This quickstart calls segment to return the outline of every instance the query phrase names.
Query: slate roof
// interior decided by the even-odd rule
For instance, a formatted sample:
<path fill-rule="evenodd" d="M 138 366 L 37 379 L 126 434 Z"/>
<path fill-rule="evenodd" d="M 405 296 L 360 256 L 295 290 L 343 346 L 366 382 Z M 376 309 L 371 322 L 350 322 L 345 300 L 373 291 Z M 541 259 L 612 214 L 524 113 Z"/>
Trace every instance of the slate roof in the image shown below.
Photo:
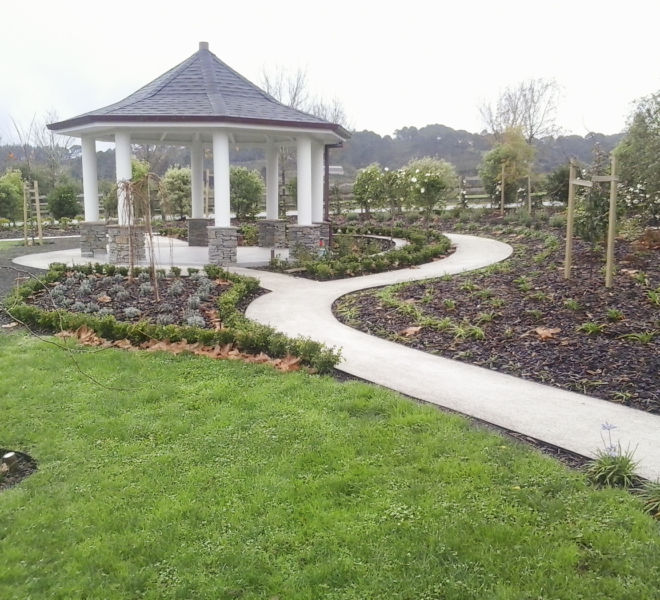
<path fill-rule="evenodd" d="M 176 121 L 180 122 L 215 121 L 227 123 L 243 123 L 297 127 L 308 127 L 331 130 L 343 138 L 349 138 L 348 132 L 341 126 L 284 105 L 235 71 L 210 52 L 206 44 L 202 43 L 199 50 L 187 59 L 121 101 L 67 120 L 48 125 L 49 129 L 56 131 L 90 123 Z"/>

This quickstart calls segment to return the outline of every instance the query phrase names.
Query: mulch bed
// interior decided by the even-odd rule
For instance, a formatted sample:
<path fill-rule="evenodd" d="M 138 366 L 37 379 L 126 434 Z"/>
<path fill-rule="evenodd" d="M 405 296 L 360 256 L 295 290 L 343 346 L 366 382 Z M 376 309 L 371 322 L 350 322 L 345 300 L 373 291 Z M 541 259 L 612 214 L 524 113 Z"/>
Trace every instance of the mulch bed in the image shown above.
<path fill-rule="evenodd" d="M 525 228 L 491 228 L 473 233 L 496 238 L 514 245 L 514 256 L 504 265 L 511 268 L 500 272 L 480 272 L 403 286 L 390 302 L 377 290 L 363 291 L 340 299 L 335 306 L 335 313 L 340 320 L 365 332 L 394 340 L 418 349 L 524 378 L 620 403 L 660 415 L 660 308 L 650 298 L 660 283 L 660 250 L 618 239 L 616 248 L 617 272 L 612 289 L 604 288 L 603 254 L 594 252 L 585 244 L 576 239 L 572 276 L 569 282 L 563 279 L 564 243 L 559 230 L 535 233 Z M 463 329 L 462 336 L 454 326 L 432 325 L 443 318 L 450 319 L 452 324 L 478 326 L 484 339 L 476 339 Z M 588 333 L 585 323 L 595 323 L 598 331 Z M 650 340 L 634 339 L 649 333 L 655 336 Z M 554 250 L 549 236 L 556 237 Z M 420 314 L 432 321 L 420 321 Z"/>
<path fill-rule="evenodd" d="M 37 470 L 37 462 L 31 457 L 24 453 L 4 448 L 0 448 L 0 458 L 9 452 L 15 452 L 17 458 L 17 462 L 10 471 L 0 477 L 0 492 L 15 485 Z"/>

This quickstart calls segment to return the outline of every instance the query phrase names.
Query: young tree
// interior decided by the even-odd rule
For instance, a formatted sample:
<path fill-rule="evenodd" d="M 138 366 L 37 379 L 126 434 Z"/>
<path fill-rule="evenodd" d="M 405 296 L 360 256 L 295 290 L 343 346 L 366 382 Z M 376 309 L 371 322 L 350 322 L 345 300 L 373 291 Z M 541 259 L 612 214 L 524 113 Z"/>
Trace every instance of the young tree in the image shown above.
<path fill-rule="evenodd" d="M 232 167 L 230 170 L 230 200 L 231 206 L 235 213 L 237 218 L 242 218 L 253 219 L 258 211 L 260 203 L 265 193 L 265 184 L 259 172 L 255 170 L 250 170 L 244 167 Z"/>
<path fill-rule="evenodd" d="M 0 178 L 0 218 L 9 219 L 14 225 L 17 219 L 21 218 L 23 202 L 23 183 L 20 171 L 14 170 L 8 172 Z"/>
<path fill-rule="evenodd" d="M 410 161 L 405 170 L 409 184 L 408 199 L 409 204 L 422 212 L 426 228 L 428 229 L 433 211 L 446 205 L 447 201 L 457 196 L 458 184 L 458 178 L 454 168 L 451 164 L 443 160 L 435 159 L 428 157 Z"/>
<path fill-rule="evenodd" d="M 381 207 L 385 199 L 385 192 L 383 172 L 378 164 L 374 163 L 359 171 L 356 178 L 353 189 L 354 198 L 367 218 L 371 215 L 371 209 Z"/>
<path fill-rule="evenodd" d="M 615 150 L 621 179 L 624 185 L 624 198 L 630 210 L 642 213 L 652 225 L 660 225 L 660 91 L 647 97 L 640 99 L 630 119 L 625 138 Z"/>
<path fill-rule="evenodd" d="M 545 192 L 548 197 L 554 201 L 566 204 L 568 200 L 569 184 L 569 178 L 570 168 L 568 164 L 565 164 L 558 167 L 551 173 L 547 177 L 545 183 Z"/>
<path fill-rule="evenodd" d="M 527 143 L 519 129 L 510 129 L 502 134 L 502 140 L 498 145 L 485 155 L 479 170 L 479 174 L 483 182 L 487 193 L 496 201 L 501 196 L 501 186 L 504 185 L 504 203 L 511 203 L 516 201 L 520 179 L 527 176 L 530 172 L 530 168 L 534 155 L 534 148 Z M 504 183 L 501 179 L 504 174 Z"/>
<path fill-rule="evenodd" d="M 159 193 L 162 213 L 172 215 L 178 214 L 181 218 L 190 211 L 191 203 L 191 172 L 190 168 L 171 167 L 165 173 L 161 181 Z"/>

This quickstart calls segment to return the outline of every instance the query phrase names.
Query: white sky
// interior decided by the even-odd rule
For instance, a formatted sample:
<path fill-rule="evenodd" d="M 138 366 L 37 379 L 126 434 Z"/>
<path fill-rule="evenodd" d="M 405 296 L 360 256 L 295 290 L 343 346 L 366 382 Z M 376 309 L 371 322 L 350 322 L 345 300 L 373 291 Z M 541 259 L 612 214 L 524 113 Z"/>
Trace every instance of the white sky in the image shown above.
<path fill-rule="evenodd" d="M 40 122 L 48 111 L 55 111 L 62 120 L 109 104 L 125 97 L 197 51 L 199 41 L 209 41 L 211 52 L 258 85 L 264 70 L 306 68 L 310 91 L 328 99 L 336 96 L 344 106 L 353 129 L 389 134 L 402 127 L 437 123 L 474 132 L 484 129 L 477 106 L 484 100 L 495 100 L 503 88 L 529 78 L 554 78 L 562 89 L 557 121 L 564 133 L 621 132 L 636 99 L 660 89 L 660 44 L 657 31 L 660 20 L 660 0 L 558 0 L 542 3 L 537 0 L 409 0 L 402 2 L 347 0 L 187 0 L 183 2 L 128 0 L 11 0 L 2 4 L 0 28 L 0 144 L 15 138 L 11 117 L 25 127 L 35 115 Z"/>

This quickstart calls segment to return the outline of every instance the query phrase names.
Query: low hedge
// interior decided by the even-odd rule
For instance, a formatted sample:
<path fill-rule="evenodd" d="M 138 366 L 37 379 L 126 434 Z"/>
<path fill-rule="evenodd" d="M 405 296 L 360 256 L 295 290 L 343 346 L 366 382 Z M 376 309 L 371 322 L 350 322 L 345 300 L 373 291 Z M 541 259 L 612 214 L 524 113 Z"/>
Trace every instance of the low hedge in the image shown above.
<path fill-rule="evenodd" d="M 51 283 L 55 283 L 73 271 L 80 271 L 87 274 L 117 272 L 119 268 L 112 265 L 84 265 L 73 267 L 55 263 L 43 277 L 31 279 L 15 290 L 4 302 L 5 309 L 12 318 L 31 327 L 52 332 L 77 329 L 83 325 L 87 326 L 99 336 L 109 340 L 127 339 L 135 345 L 154 339 L 174 342 L 185 340 L 189 343 L 200 343 L 208 346 L 233 344 L 243 352 L 254 354 L 262 352 L 273 358 L 280 358 L 290 355 L 299 357 L 303 364 L 321 373 L 329 373 L 340 360 L 340 352 L 307 338 L 291 338 L 267 326 L 250 321 L 237 310 L 238 304 L 259 287 L 258 280 L 233 274 L 213 265 L 204 268 L 208 276 L 233 281 L 233 288 L 218 298 L 218 311 L 225 328 L 219 331 L 195 327 L 172 325 L 160 325 L 144 321 L 133 323 L 118 321 L 113 315 L 101 317 L 83 313 L 74 313 L 60 309 L 47 311 L 27 303 L 29 296 Z M 136 268 L 134 274 L 144 270 Z"/>
<path fill-rule="evenodd" d="M 447 253 L 451 246 L 449 239 L 437 232 L 401 227 L 386 227 L 374 225 L 364 226 L 349 226 L 336 229 L 337 233 L 353 235 L 378 235 L 405 239 L 410 243 L 406 246 L 374 255 L 362 256 L 352 255 L 334 258 L 331 254 L 323 257 L 303 257 L 297 263 L 311 279 L 326 280 L 375 273 L 422 264 Z M 272 265 L 276 269 L 284 271 L 289 266 L 281 263 Z"/>

